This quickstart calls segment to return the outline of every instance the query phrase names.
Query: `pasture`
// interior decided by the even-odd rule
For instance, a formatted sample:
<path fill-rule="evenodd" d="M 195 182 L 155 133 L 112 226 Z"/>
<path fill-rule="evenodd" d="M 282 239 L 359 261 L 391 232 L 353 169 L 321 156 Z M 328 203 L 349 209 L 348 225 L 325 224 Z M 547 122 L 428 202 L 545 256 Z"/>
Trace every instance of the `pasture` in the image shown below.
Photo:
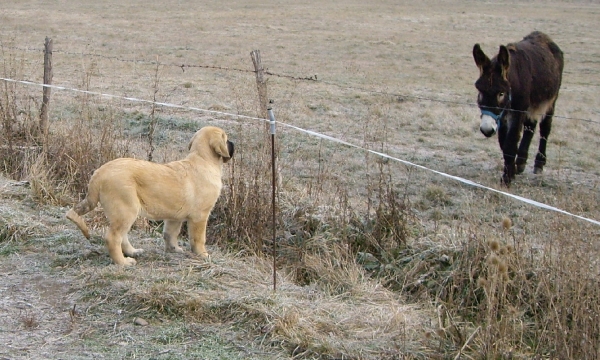
<path fill-rule="evenodd" d="M 0 77 L 42 83 L 44 37 L 53 38 L 53 84 L 94 93 L 52 89 L 49 135 L 40 143 L 30 136 L 41 105 L 42 87 L 2 81 L 0 95 L 0 275 L 0 358 L 26 358 L 393 359 L 564 358 L 591 359 L 600 357 L 600 227 L 586 220 L 534 206 L 500 193 L 506 192 L 594 220 L 600 221 L 600 102 L 597 95 L 600 88 L 600 5 L 592 1 L 376 1 L 296 2 L 258 1 L 202 2 L 190 1 L 66 1 L 55 3 L 33 0 L 5 3 L 0 16 Z M 236 144 L 236 156 L 224 169 L 224 189 L 208 225 L 210 264 L 193 257 L 188 251 L 183 255 L 164 254 L 160 224 L 139 220 L 130 238 L 133 245 L 147 250 L 136 267 L 124 269 L 112 266 L 101 236 L 106 223 L 101 211 L 87 216 L 94 236 L 88 242 L 63 214 L 82 197 L 92 170 L 114 157 L 129 156 L 164 162 L 184 157 L 191 134 L 203 125 L 221 126 Z M 565 67 L 543 174 L 533 175 L 534 145 L 526 169 L 507 189 L 500 185 L 503 161 L 496 137 L 486 138 L 480 133 L 474 83 L 479 74 L 471 53 L 475 42 L 488 54 L 496 54 L 499 45 L 517 41 L 535 29 L 549 34 L 565 53 Z M 260 112 L 250 51 L 260 49 L 277 122 L 278 190 L 278 290 L 271 291 L 270 156 Z M 287 124 L 327 135 L 361 147 L 349 147 L 293 129 Z M 470 180 L 496 191 L 468 185 L 427 169 Z M 383 158 L 365 150 L 381 152 L 422 167 Z M 179 106 L 169 107 L 124 98 L 148 99 Z"/>

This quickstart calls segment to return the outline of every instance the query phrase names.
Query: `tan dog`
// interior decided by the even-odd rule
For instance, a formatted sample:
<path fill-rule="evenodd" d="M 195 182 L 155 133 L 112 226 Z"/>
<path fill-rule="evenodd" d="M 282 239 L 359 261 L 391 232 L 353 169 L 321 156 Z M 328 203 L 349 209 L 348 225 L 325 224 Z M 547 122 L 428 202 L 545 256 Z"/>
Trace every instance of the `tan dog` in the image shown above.
<path fill-rule="evenodd" d="M 67 212 L 66 217 L 75 223 L 87 238 L 91 235 L 81 215 L 93 210 L 100 201 L 109 222 L 109 227 L 105 236 L 109 253 L 115 264 L 122 265 L 133 265 L 137 262 L 132 257 L 141 253 L 143 249 L 136 249 L 130 244 L 127 235 L 133 223 L 139 215 L 155 220 L 164 220 L 164 236 L 166 252 L 184 252 L 178 245 L 177 238 L 183 221 L 187 221 L 191 250 L 205 258 L 209 258 L 205 246 L 207 220 L 220 194 L 222 183 L 222 164 L 228 161 L 233 155 L 234 147 L 223 130 L 216 127 L 204 127 L 193 136 L 189 145 L 190 153 L 185 159 L 164 164 L 160 164 L 129 158 L 122 158 L 110 161 L 96 170 L 90 181 L 86 198 Z"/>

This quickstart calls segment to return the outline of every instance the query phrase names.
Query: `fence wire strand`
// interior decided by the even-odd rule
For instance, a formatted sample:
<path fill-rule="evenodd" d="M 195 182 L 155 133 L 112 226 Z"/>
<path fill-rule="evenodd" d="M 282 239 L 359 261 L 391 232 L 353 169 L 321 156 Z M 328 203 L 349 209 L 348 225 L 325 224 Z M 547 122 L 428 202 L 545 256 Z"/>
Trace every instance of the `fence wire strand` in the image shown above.
<path fill-rule="evenodd" d="M 317 75 L 301 76 L 295 76 L 273 72 L 266 69 L 265 74 L 272 76 L 297 81 L 304 81 L 316 83 L 320 83 L 339 88 L 343 90 L 352 90 L 384 96 L 394 97 L 405 100 L 422 101 L 471 107 L 479 107 L 476 103 L 472 102 L 455 100 L 446 100 L 438 98 L 424 96 L 404 94 L 395 92 L 388 92 L 379 90 L 375 90 L 353 85 L 344 85 L 329 81 L 318 79 Z M 255 73 L 257 70 L 248 69 L 244 69 L 211 65 L 186 64 L 182 63 L 163 63 L 155 60 L 127 59 L 119 57 L 92 53 L 82 53 L 60 50 L 53 50 L 53 53 L 75 56 L 79 56 L 96 57 L 108 60 L 149 65 L 157 65 L 180 68 L 184 73 L 186 68 L 198 68 L 248 73 Z M 568 120 L 580 121 L 589 123 L 600 124 L 600 120 L 596 120 L 587 118 L 580 118 L 554 114 L 552 118 L 558 118 Z M 43 49 L 14 47 L 0 44 L 0 48 L 22 51 L 26 51 L 43 52 Z M 510 110 L 514 113 L 521 113 L 528 114 L 528 111 L 514 110 Z M 493 109 L 502 110 L 501 108 L 491 108 Z"/>
<path fill-rule="evenodd" d="M 470 186 L 497 193 L 502 195 L 536 207 L 556 212 L 582 220 L 600 226 L 600 221 L 574 214 L 553 206 L 520 196 L 486 186 L 470 180 L 436 170 L 402 159 L 380 152 L 365 148 L 337 138 L 282 122 L 277 123 L 288 128 L 313 136 L 340 144 L 363 151 L 409 166 L 418 168 L 464 184 Z M 116 95 L 54 85 L 41 84 L 29 81 L 6 78 L 0 77 L 0 80 L 7 82 L 18 83 L 31 86 L 48 87 L 54 89 L 82 93 L 91 95 L 156 105 L 165 107 L 189 110 L 230 117 L 265 122 L 269 121 L 267 119 L 199 108 L 154 101 L 130 97 L 125 97 Z"/>

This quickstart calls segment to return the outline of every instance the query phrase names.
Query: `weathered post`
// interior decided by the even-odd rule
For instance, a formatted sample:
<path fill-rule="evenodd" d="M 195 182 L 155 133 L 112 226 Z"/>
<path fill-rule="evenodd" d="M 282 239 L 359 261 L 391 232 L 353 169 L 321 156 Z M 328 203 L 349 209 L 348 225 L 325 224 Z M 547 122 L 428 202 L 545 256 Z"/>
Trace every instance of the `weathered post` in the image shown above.
<path fill-rule="evenodd" d="M 259 50 L 253 50 L 251 53 L 251 57 L 254 65 L 256 77 L 258 93 L 259 97 L 259 104 L 260 112 L 259 116 L 264 119 L 268 119 L 268 115 L 267 111 L 268 105 L 267 89 L 267 85 L 265 77 L 265 72 L 261 62 L 261 56 Z M 270 125 L 267 121 L 265 128 L 268 134 Z"/>
<path fill-rule="evenodd" d="M 38 138 L 45 139 L 48 133 L 49 125 L 49 109 L 48 111 L 50 101 L 51 89 L 48 85 L 52 85 L 52 48 L 53 46 L 52 39 L 45 37 L 44 54 L 44 74 L 43 81 L 44 85 L 43 90 L 43 99 L 40 112 L 39 130 L 37 134 Z"/>

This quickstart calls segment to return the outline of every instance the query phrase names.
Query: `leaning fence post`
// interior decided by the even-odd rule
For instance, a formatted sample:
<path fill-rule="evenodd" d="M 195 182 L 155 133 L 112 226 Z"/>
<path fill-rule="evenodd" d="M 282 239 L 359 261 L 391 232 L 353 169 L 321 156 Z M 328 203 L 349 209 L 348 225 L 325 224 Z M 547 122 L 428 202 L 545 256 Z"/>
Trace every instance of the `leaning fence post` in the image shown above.
<path fill-rule="evenodd" d="M 273 291 L 276 291 L 276 267 L 277 253 L 276 230 L 276 167 L 275 163 L 276 159 L 275 152 L 275 119 L 271 105 L 267 109 L 270 127 L 271 147 L 271 155 L 272 189 L 272 239 L 273 272 Z"/>
<path fill-rule="evenodd" d="M 265 72 L 261 62 L 260 50 L 254 50 L 251 52 L 251 56 L 254 66 L 255 70 L 258 93 L 259 97 L 259 101 L 260 117 L 267 119 L 269 114 L 265 112 L 268 108 L 267 91 L 267 85 L 265 77 Z M 267 123 L 266 128 L 268 132 L 269 126 Z"/>
<path fill-rule="evenodd" d="M 52 50 L 53 44 L 51 38 L 45 37 L 44 54 L 44 74 L 43 81 L 44 85 L 43 90 L 43 99 L 40 112 L 39 131 L 37 135 L 42 138 L 45 139 L 48 133 L 49 126 L 48 113 L 49 101 L 50 103 L 51 88 L 46 85 L 51 85 L 53 76 L 52 71 Z"/>

